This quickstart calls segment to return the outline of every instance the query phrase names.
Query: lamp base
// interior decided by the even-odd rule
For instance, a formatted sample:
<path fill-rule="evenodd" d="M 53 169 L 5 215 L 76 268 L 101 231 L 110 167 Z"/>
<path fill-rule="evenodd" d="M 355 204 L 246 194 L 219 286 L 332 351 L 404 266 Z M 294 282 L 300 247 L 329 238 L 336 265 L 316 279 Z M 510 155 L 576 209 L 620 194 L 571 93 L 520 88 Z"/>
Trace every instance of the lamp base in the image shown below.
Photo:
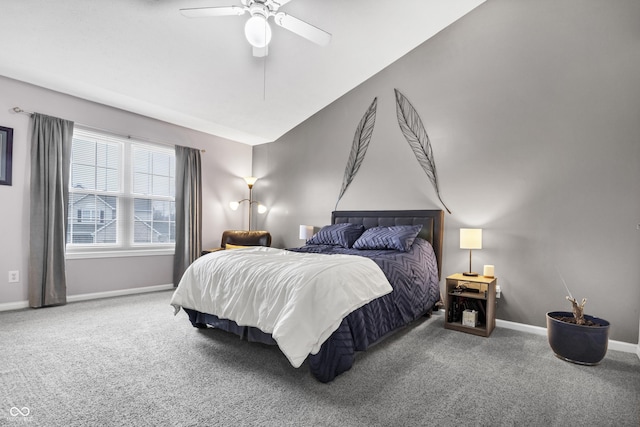
<path fill-rule="evenodd" d="M 478 273 L 472 272 L 462 272 L 463 276 L 467 276 L 474 277 L 478 276 Z"/>

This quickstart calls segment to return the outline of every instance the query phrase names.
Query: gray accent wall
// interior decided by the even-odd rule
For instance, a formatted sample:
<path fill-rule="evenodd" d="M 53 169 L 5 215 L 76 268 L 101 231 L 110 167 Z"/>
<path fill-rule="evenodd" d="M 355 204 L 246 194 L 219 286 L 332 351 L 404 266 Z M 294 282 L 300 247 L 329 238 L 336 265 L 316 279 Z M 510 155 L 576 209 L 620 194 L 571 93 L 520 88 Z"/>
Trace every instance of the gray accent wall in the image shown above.
<path fill-rule="evenodd" d="M 29 239 L 29 185 L 30 125 L 28 116 L 14 113 L 10 110 L 17 106 L 24 109 L 71 120 L 92 127 L 163 143 L 178 144 L 207 150 L 202 154 L 203 186 L 203 247 L 218 247 L 223 229 L 247 227 L 244 213 L 228 210 L 228 202 L 247 197 L 247 186 L 240 177 L 251 174 L 252 147 L 113 108 L 47 90 L 0 76 L 0 125 L 14 129 L 13 159 L 13 186 L 0 186 L 0 308 L 27 302 L 27 275 Z M 161 256 L 79 259 L 67 259 L 67 287 L 69 296 L 117 291 L 172 284 L 173 256 Z M 7 283 L 7 271 L 20 271 L 20 283 Z"/>
<path fill-rule="evenodd" d="M 369 150 L 356 178 L 338 205 L 339 209 L 428 209 L 441 208 L 431 185 L 402 136 L 396 120 L 394 87 L 406 95 L 419 113 L 431 138 L 443 199 L 452 212 L 446 219 L 443 276 L 468 269 L 468 252 L 459 248 L 459 227 L 481 227 L 484 231 L 483 249 L 473 252 L 473 269 L 482 272 L 483 264 L 493 264 L 503 293 L 496 312 L 499 319 L 544 327 L 546 311 L 570 310 L 560 273 L 576 298 L 587 298 L 586 312 L 611 321 L 611 339 L 632 343 L 638 342 L 640 310 L 640 199 L 640 2 L 633 0 L 514 0 L 490 0 L 273 143 L 253 148 L 253 174 L 260 178 L 254 189 L 255 197 L 271 207 L 268 213 L 258 218 L 258 227 L 272 231 L 275 247 L 299 246 L 298 225 L 327 225 L 339 191 L 355 128 L 374 97 L 378 97 L 377 120 Z"/>

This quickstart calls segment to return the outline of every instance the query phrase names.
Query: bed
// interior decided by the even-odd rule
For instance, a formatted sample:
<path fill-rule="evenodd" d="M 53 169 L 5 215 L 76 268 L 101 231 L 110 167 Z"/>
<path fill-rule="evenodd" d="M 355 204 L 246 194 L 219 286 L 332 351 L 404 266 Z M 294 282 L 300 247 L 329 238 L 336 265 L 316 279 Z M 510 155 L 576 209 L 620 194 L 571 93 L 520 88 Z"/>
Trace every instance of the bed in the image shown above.
<path fill-rule="evenodd" d="M 356 351 L 363 351 L 396 330 L 431 312 L 440 302 L 439 282 L 442 258 L 443 226 L 443 210 L 410 210 L 406 211 L 333 211 L 330 225 L 323 228 L 302 247 L 283 250 L 272 248 L 250 248 L 212 253 L 199 258 L 188 268 L 171 300 L 176 312 L 183 308 L 195 328 L 215 327 L 238 335 L 246 340 L 278 345 L 294 367 L 298 367 L 306 360 L 313 376 L 322 382 L 328 382 L 352 367 Z"/>

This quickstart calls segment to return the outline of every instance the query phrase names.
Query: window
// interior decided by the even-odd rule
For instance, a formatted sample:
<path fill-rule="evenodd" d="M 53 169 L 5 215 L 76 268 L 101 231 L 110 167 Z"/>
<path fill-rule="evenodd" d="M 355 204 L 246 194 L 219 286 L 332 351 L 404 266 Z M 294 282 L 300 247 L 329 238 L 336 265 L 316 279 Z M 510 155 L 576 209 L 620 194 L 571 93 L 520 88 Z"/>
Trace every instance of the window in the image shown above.
<path fill-rule="evenodd" d="M 175 242 L 175 154 L 173 149 L 161 146 L 80 129 L 76 127 L 72 141 L 67 228 L 67 253 L 105 252 L 116 253 L 135 251 L 140 254 L 150 250 L 154 251 L 168 249 L 172 252 Z"/>

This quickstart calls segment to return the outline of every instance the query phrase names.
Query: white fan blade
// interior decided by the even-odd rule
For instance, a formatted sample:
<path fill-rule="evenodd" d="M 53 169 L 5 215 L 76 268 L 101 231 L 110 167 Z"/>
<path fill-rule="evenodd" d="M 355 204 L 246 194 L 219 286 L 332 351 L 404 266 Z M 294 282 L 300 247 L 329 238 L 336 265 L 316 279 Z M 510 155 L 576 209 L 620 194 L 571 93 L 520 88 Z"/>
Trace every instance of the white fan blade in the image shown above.
<path fill-rule="evenodd" d="M 324 46 L 330 42 L 331 38 L 331 34 L 299 19 L 282 12 L 278 12 L 274 18 L 274 22 L 278 25 L 303 37 L 319 45 Z"/>
<path fill-rule="evenodd" d="M 274 0 L 273 3 L 278 5 L 277 6 L 275 9 L 276 10 L 280 7 L 281 7 L 286 4 L 292 0 Z"/>
<path fill-rule="evenodd" d="M 221 16 L 242 15 L 245 13 L 245 9 L 241 7 L 237 6 L 227 6 L 225 7 L 214 7 L 196 8 L 192 8 L 180 9 L 180 12 L 186 17 L 193 18 L 206 17 Z"/>
<path fill-rule="evenodd" d="M 268 55 L 268 45 L 262 48 L 254 47 L 252 47 L 253 51 L 253 56 L 256 57 L 264 57 Z"/>

